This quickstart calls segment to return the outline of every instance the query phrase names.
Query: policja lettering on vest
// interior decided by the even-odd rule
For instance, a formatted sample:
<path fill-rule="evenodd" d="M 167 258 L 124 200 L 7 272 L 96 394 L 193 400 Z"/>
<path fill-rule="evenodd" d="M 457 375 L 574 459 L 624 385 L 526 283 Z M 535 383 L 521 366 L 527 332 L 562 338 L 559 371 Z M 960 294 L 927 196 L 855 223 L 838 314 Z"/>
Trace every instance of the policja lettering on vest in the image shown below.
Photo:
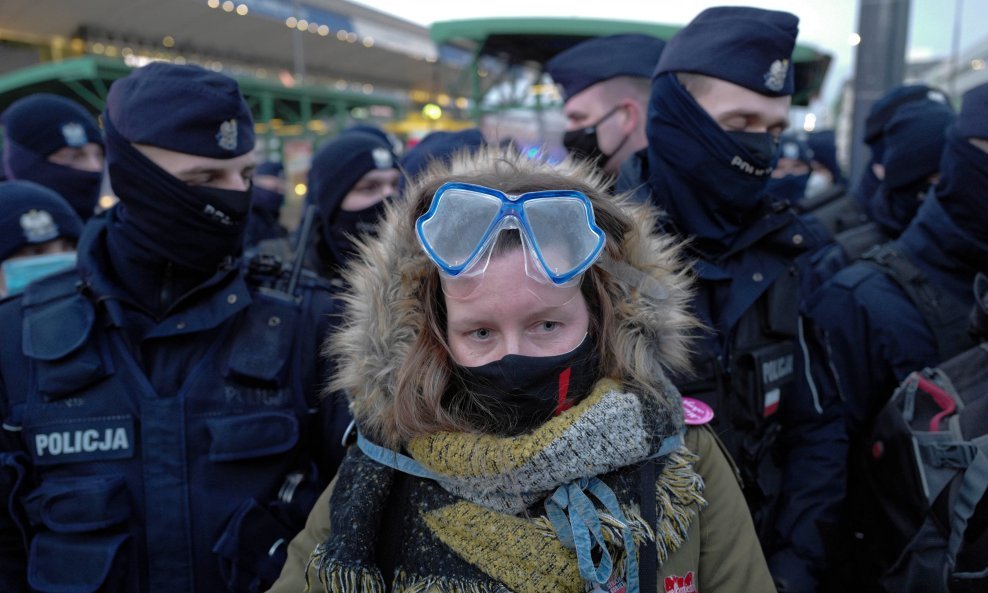
<path fill-rule="evenodd" d="M 88 453 L 100 451 L 123 450 L 130 449 L 130 444 L 126 430 L 121 427 L 104 429 L 101 435 L 99 430 L 91 429 L 46 433 L 35 435 L 35 442 L 37 457 L 48 456 L 68 455 L 83 452 Z"/>

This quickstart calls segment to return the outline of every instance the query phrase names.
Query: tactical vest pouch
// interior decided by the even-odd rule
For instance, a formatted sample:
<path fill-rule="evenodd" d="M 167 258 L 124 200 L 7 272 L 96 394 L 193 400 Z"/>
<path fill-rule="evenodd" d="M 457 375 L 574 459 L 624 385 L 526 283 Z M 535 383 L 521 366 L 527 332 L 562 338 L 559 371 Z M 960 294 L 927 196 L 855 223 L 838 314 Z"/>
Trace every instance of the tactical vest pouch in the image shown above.
<path fill-rule="evenodd" d="M 123 591 L 127 567 L 125 562 L 129 534 L 99 536 L 40 533 L 34 537 L 30 548 L 27 573 L 29 585 L 36 591 L 47 593 L 118 593 Z"/>
<path fill-rule="evenodd" d="M 267 590 L 277 579 L 286 560 L 288 544 L 304 524 L 289 526 L 269 508 L 263 506 L 254 499 L 249 499 L 243 503 L 231 519 L 212 551 L 217 555 L 221 574 L 230 591 L 236 593 L 248 593 Z"/>
<path fill-rule="evenodd" d="M 237 333 L 227 364 L 226 377 L 250 385 L 257 385 L 269 387 L 283 387 L 288 374 L 287 365 L 292 356 L 293 346 L 298 316 L 298 310 L 294 306 L 257 294 L 247 312 L 247 316 L 243 323 L 244 329 Z"/>
<path fill-rule="evenodd" d="M 733 374 L 737 395 L 749 399 L 744 403 L 751 416 L 738 419 L 750 429 L 762 423 L 764 419 L 774 415 L 783 398 L 783 392 L 789 392 L 794 379 L 794 361 L 795 349 L 791 341 L 783 341 L 736 354 L 735 368 Z"/>
<path fill-rule="evenodd" d="M 25 306 L 22 335 L 22 352 L 36 362 L 36 377 L 38 390 L 49 399 L 61 399 L 94 384 L 113 373 L 112 366 L 96 342 L 90 336 L 95 319 L 95 313 L 91 304 L 81 295 L 76 294 L 66 299 L 55 300 L 32 306 Z"/>
<path fill-rule="evenodd" d="M 131 515 L 130 503 L 126 484 L 122 476 L 94 476 L 81 478 L 49 478 L 24 500 L 32 523 L 40 524 L 55 533 L 80 533 L 100 530 L 124 523 Z"/>
<path fill-rule="evenodd" d="M 207 425 L 211 440 L 209 451 L 209 460 L 217 462 L 229 462 L 249 459 L 282 453 L 291 450 L 299 441 L 300 429 L 298 419 L 293 414 L 281 412 L 266 412 L 234 417 L 209 419 Z"/>

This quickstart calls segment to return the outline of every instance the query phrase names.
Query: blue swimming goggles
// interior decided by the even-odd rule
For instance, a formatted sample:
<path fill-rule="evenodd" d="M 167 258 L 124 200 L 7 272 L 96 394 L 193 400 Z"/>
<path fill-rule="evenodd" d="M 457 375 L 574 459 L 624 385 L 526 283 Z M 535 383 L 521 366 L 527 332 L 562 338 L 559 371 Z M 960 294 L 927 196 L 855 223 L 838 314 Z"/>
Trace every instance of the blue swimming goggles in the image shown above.
<path fill-rule="evenodd" d="M 572 190 L 552 190 L 532 192 L 511 196 L 495 189 L 464 183 L 453 182 L 442 185 L 434 196 L 429 210 L 416 221 L 418 239 L 428 255 L 447 279 L 480 274 L 485 270 L 494 244 L 503 229 L 518 229 L 522 241 L 543 278 L 533 277 L 560 286 L 570 283 L 588 269 L 598 258 L 605 244 L 605 233 L 595 224 L 592 206 L 585 194 Z"/>

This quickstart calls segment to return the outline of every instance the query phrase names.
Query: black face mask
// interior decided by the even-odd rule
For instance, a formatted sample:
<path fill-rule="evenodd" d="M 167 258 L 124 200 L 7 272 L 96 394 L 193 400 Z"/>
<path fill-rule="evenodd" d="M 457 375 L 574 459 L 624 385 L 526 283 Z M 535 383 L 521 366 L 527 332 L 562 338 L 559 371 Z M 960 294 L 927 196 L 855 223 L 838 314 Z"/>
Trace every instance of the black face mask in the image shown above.
<path fill-rule="evenodd" d="M 468 418 L 478 429 L 489 430 L 504 436 L 513 436 L 532 430 L 585 397 L 598 377 L 598 361 L 595 341 L 588 335 L 574 350 L 557 356 L 539 357 L 511 355 L 479 367 L 466 367 L 455 365 L 452 384 L 452 401 L 463 410 Z"/>
<path fill-rule="evenodd" d="M 778 153 L 779 146 L 779 142 L 772 134 L 765 132 L 756 132 L 728 131 L 727 134 L 731 139 L 745 150 L 751 157 L 753 162 L 751 164 L 760 169 L 766 169 L 771 167 Z"/>
<path fill-rule="evenodd" d="M 612 156 L 621 149 L 627 140 L 627 135 L 610 155 L 605 153 L 599 148 L 597 133 L 598 126 L 609 118 L 622 107 L 616 106 L 594 124 L 583 128 L 566 132 L 563 137 L 563 147 L 575 157 L 596 161 L 601 166 L 605 165 Z"/>
<path fill-rule="evenodd" d="M 197 271 L 214 271 L 227 257 L 240 255 L 243 235 L 250 204 L 250 192 L 188 185 L 159 167 L 116 133 L 109 121 L 105 123 L 108 168 L 113 189 L 120 198 L 120 216 L 122 223 L 118 228 L 130 240 L 151 252 L 179 265 Z"/>
<path fill-rule="evenodd" d="M 391 199 L 390 195 L 374 205 L 364 209 L 356 211 L 338 210 L 329 225 L 324 231 L 324 238 L 337 264 L 342 265 L 354 254 L 354 246 L 352 238 L 376 233 L 376 228 L 385 207 L 385 203 Z"/>

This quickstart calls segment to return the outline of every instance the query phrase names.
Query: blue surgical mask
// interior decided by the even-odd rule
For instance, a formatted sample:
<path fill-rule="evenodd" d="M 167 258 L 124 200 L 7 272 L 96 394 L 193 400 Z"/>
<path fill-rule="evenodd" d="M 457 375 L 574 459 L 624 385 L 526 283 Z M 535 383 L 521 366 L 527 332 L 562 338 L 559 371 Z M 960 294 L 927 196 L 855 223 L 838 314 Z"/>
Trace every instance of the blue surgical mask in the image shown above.
<path fill-rule="evenodd" d="M 43 255 L 19 257 L 4 261 L 0 266 L 6 285 L 7 295 L 20 294 L 31 282 L 58 272 L 73 268 L 76 263 L 76 251 Z"/>

